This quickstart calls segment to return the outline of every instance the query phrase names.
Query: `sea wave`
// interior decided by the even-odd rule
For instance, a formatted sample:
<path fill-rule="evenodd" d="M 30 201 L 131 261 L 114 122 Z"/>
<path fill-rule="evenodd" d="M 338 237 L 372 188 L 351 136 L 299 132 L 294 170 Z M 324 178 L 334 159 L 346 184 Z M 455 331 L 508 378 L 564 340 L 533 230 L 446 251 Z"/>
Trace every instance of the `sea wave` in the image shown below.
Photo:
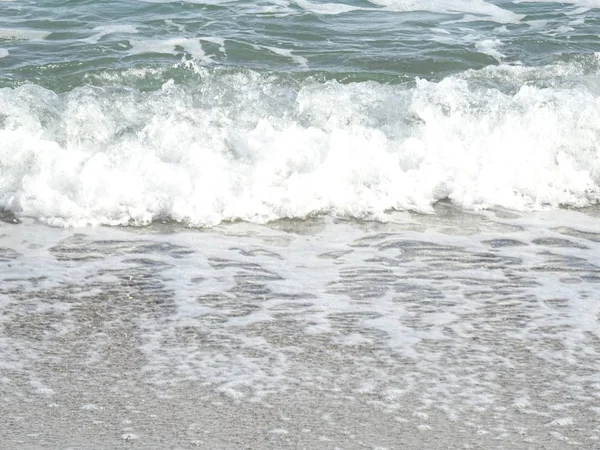
<path fill-rule="evenodd" d="M 194 79 L 181 85 L 169 80 L 157 91 L 145 92 L 124 86 L 84 86 L 59 94 L 32 84 L 0 90 L 0 207 L 57 226 L 144 224 L 167 217 L 199 228 L 233 220 L 264 222 L 281 218 L 300 218 L 323 213 L 342 216 L 383 218 L 386 211 L 408 209 L 429 214 L 437 200 L 448 199 L 464 208 L 478 209 L 498 206 L 521 210 L 590 205 L 600 200 L 600 95 L 597 72 L 592 63 L 572 62 L 559 67 L 530 68 L 501 65 L 451 76 L 435 82 L 420 79 L 404 84 L 323 82 L 311 78 L 296 82 L 282 75 L 217 68 L 197 68 Z"/>

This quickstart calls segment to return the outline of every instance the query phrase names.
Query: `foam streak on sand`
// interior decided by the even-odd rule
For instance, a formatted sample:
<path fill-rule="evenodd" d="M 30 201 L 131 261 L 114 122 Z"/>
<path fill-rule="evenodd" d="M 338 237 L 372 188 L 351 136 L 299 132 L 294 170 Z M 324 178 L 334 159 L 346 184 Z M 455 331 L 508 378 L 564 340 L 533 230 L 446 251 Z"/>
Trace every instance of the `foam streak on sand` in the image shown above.
<path fill-rule="evenodd" d="M 136 439 L 146 447 L 159 448 L 166 440 L 180 447 L 199 441 L 208 448 L 239 448 L 230 444 L 232 433 L 252 448 L 329 448 L 329 443 L 352 449 L 366 446 L 394 448 L 398 442 L 416 450 L 429 438 L 432 449 L 448 448 L 449 443 L 493 449 L 499 442 L 513 448 L 560 448 L 567 441 L 592 449 L 600 434 L 597 419 L 600 303 L 596 300 L 600 269 L 600 238 L 596 208 L 584 212 L 554 211 L 517 216 L 500 210 L 469 214 L 444 202 L 432 216 L 398 213 L 386 224 L 334 220 L 282 221 L 266 227 L 239 222 L 199 233 L 168 224 L 128 230 L 105 227 L 58 231 L 26 220 L 15 234 L 0 234 L 0 324 L 7 333 L 0 335 L 0 412 L 12 431 L 6 435 L 34 448 L 55 438 L 71 445 L 103 435 L 103 445 L 117 446 L 114 441 Z"/>

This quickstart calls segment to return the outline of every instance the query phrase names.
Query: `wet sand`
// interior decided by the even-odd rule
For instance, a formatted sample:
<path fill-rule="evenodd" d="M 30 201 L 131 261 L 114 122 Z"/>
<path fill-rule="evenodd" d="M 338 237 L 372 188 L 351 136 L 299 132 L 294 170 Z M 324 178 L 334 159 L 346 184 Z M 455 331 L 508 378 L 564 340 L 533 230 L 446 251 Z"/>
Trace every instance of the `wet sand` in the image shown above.
<path fill-rule="evenodd" d="M 593 211 L 520 215 L 501 211 L 473 214 L 440 205 L 435 216 L 399 214 L 388 224 L 321 219 L 275 223 L 267 227 L 235 223 L 207 231 L 185 230 L 169 224 L 143 229 L 53 229 L 29 222 L 0 226 L 0 420 L 3 432 L 1 449 L 183 448 L 238 449 L 309 449 L 600 448 L 600 229 Z"/>

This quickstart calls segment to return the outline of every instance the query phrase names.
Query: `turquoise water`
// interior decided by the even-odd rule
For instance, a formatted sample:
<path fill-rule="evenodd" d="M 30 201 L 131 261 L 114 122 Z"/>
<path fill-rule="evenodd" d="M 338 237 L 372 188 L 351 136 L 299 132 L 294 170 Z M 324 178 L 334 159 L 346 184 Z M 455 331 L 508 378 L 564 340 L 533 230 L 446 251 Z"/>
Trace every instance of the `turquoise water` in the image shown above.
<path fill-rule="evenodd" d="M 595 0 L 556 2 L 366 0 L 345 2 L 289 1 L 197 1 L 1 1 L 0 9 L 0 208 L 57 225 L 106 224 L 143 224 L 168 217 L 194 226 L 209 226 L 228 220 L 265 221 L 322 214 L 377 218 L 394 209 L 430 212 L 437 201 L 448 200 L 466 209 L 498 207 L 521 210 L 593 205 L 600 199 L 600 129 L 596 119 L 600 113 L 600 3 Z"/>

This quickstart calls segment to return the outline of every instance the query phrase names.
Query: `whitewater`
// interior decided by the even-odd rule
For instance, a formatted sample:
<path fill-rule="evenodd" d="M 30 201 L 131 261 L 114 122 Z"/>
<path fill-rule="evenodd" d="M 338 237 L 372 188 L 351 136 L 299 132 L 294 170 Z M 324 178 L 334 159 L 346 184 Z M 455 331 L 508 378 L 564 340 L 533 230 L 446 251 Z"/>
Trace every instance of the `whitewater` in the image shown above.
<path fill-rule="evenodd" d="M 463 448 L 598 448 L 600 437 L 600 1 L 422 0 L 128 0 L 0 0 L 0 430 L 0 448 L 422 449 Z"/>
<path fill-rule="evenodd" d="M 61 94 L 29 84 L 0 92 L 4 110 L 4 129 L 0 132 L 2 168 L 1 201 L 4 208 L 60 226 L 95 224 L 144 225 L 158 219 L 173 219 L 196 227 L 213 226 L 223 221 L 242 220 L 262 223 L 281 218 L 305 218 L 318 213 L 382 219 L 388 210 L 413 210 L 430 214 L 436 201 L 447 199 L 464 208 L 477 209 L 499 206 L 519 210 L 595 205 L 599 198 L 600 96 L 584 84 L 591 77 L 575 72 L 583 87 L 554 80 L 553 89 L 534 85 L 548 81 L 534 70 L 501 66 L 447 77 L 437 83 L 418 78 L 408 86 L 363 82 L 347 85 L 334 80 L 320 83 L 310 79 L 299 82 L 280 76 L 214 69 L 198 70 L 199 85 L 181 86 L 167 80 L 157 91 L 139 92 L 128 88 L 83 86 Z M 514 86 L 501 88 L 482 85 L 487 77 L 509 78 Z"/>
<path fill-rule="evenodd" d="M 429 213 L 437 201 L 447 199 L 467 209 L 499 207 L 527 211 L 547 208 L 588 206 L 598 202 L 599 46 L 592 35 L 599 16 L 591 3 L 524 9 L 520 4 L 496 5 L 484 2 L 375 2 L 369 6 L 303 2 L 234 3 L 230 2 L 180 4 L 153 2 L 172 14 L 154 26 L 153 11 L 142 2 L 137 23 L 127 9 L 110 25 L 88 19 L 73 24 L 64 38 L 50 21 L 42 30 L 8 26 L 20 17 L 21 2 L 5 2 L 6 24 L 0 26 L 4 49 L 2 90 L 0 207 L 57 226 L 96 224 L 144 225 L 156 220 L 172 219 L 196 227 L 213 226 L 223 221 L 243 220 L 261 223 L 281 218 L 304 218 L 317 214 L 382 219 L 389 210 L 410 210 Z M 359 21 L 362 17 L 385 24 L 380 36 Z M 255 27 L 264 27 L 271 22 L 274 30 L 257 37 Z M 93 7 L 100 14 L 109 14 L 111 2 Z M 42 5 L 34 10 L 46 21 L 50 13 Z M 362 38 L 346 49 L 342 46 L 354 34 Z M 68 7 L 50 12 L 62 19 Z M 198 11 L 198 20 L 188 17 L 190 11 Z M 278 29 L 279 23 L 290 23 L 289 29 Z M 226 17 L 233 23 L 217 26 Z"/>

